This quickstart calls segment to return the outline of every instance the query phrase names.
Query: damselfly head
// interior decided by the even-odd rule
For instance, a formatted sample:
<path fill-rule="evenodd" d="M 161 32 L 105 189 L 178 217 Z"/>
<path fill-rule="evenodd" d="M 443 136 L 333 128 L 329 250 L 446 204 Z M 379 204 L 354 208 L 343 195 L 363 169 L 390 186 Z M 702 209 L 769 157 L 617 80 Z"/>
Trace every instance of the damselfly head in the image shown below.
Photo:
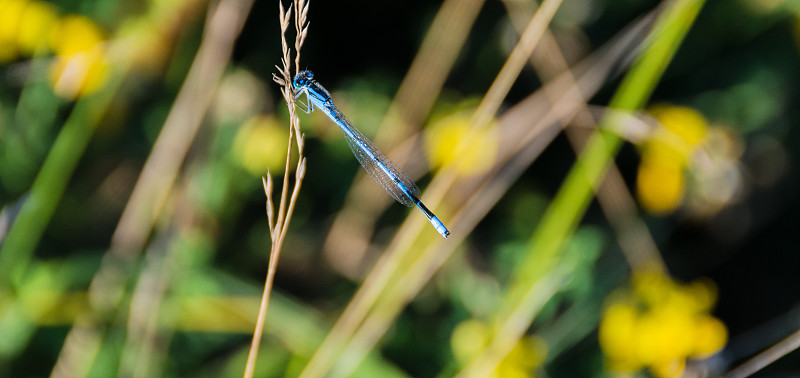
<path fill-rule="evenodd" d="M 306 70 L 299 73 L 294 77 L 293 82 L 294 87 L 297 89 L 301 88 L 313 81 L 313 74 L 310 70 Z"/>

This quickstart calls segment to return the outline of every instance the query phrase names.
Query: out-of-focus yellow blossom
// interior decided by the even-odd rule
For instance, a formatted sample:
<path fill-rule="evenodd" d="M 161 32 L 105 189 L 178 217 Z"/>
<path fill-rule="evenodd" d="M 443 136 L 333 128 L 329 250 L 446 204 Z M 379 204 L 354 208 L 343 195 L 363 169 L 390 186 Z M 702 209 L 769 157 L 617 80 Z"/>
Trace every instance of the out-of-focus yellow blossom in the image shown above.
<path fill-rule="evenodd" d="M 663 127 L 657 131 L 655 136 L 652 138 L 651 143 L 661 144 L 666 147 L 674 151 L 676 155 L 682 158 L 686 161 L 690 158 L 695 149 L 703 140 L 707 132 L 708 126 L 707 122 L 701 114 L 691 108 L 685 107 L 662 105 L 658 105 L 649 109 L 649 113 L 657 119 Z"/>
<path fill-rule="evenodd" d="M 234 141 L 232 152 L 235 161 L 253 175 L 263 175 L 268 169 L 274 173 L 283 173 L 288 141 L 288 129 L 271 116 L 256 116 L 245 122 L 238 131 Z"/>
<path fill-rule="evenodd" d="M 454 164 L 455 169 L 462 174 L 468 176 L 477 175 L 485 172 L 492 167 L 497 154 L 498 140 L 494 125 L 474 133 L 470 128 L 471 113 L 465 112 L 460 112 L 441 119 L 432 124 L 426 131 L 426 143 L 432 166 L 441 166 Z"/>
<path fill-rule="evenodd" d="M 635 343 L 630 341 L 635 339 L 637 318 L 638 314 L 636 308 L 630 305 L 621 303 L 613 303 L 606 308 L 603 320 L 599 328 L 599 336 L 600 344 L 607 358 L 608 363 L 610 370 L 627 372 L 639 370 L 644 364 L 636 357 Z"/>
<path fill-rule="evenodd" d="M 667 214 L 674 210 L 681 202 L 684 196 L 684 167 L 672 160 L 653 158 L 648 156 L 642 158 L 639 168 L 637 178 L 637 192 L 639 201 L 644 208 L 648 211 L 655 214 Z"/>
<path fill-rule="evenodd" d="M 685 173 L 696 151 L 707 133 L 708 125 L 703 116 L 690 108 L 671 106 L 656 106 L 649 111 L 663 126 L 653 132 L 649 139 L 643 142 L 641 148 L 642 157 L 637 176 L 637 194 L 644 209 L 654 214 L 666 214 L 672 212 L 682 203 L 685 192 Z"/>
<path fill-rule="evenodd" d="M 85 16 L 75 15 L 69 15 L 62 18 L 51 34 L 50 45 L 57 57 L 51 68 L 50 77 L 55 93 L 67 99 L 71 99 L 91 93 L 100 88 L 106 81 L 109 70 L 105 49 L 103 45 L 104 39 L 103 33 L 97 25 Z"/>
<path fill-rule="evenodd" d="M 51 34 L 50 39 L 51 50 L 57 55 L 62 56 L 68 56 L 74 54 L 91 50 L 104 41 L 105 39 L 103 31 L 90 19 L 81 15 L 67 15 L 62 18 Z"/>
<path fill-rule="evenodd" d="M 697 320 L 695 324 L 695 333 L 698 335 L 691 355 L 701 358 L 706 358 L 711 356 L 720 350 L 722 346 L 726 343 L 727 337 L 727 330 L 725 326 L 720 320 L 710 316 L 708 316 Z"/>
<path fill-rule="evenodd" d="M 0 3 L 0 62 L 6 62 L 17 58 L 19 49 L 17 41 L 19 33 L 19 28 L 22 21 L 22 16 L 25 8 L 29 2 L 25 0 L 2 0 Z"/>
<path fill-rule="evenodd" d="M 534 376 L 534 370 L 543 364 L 547 355 L 547 345 L 539 336 L 531 335 L 522 338 L 507 356 L 500 363 L 491 376 L 499 378 L 524 378 Z M 456 361 L 462 366 L 466 365 L 480 353 L 488 344 L 490 336 L 490 328 L 484 323 L 473 318 L 462 322 L 456 326 L 451 336 L 451 347 Z"/>
<path fill-rule="evenodd" d="M 105 82 L 108 72 L 105 49 L 102 45 L 105 39 L 102 30 L 93 22 L 85 16 L 69 15 L 59 19 L 53 7 L 46 2 L 22 0 L 0 0 L 0 62 L 16 59 L 19 54 L 31 56 L 49 47 L 56 56 L 50 70 L 49 78 L 56 94 L 65 98 L 70 99 L 90 93 L 96 90 Z"/>
<path fill-rule="evenodd" d="M 649 212 L 659 215 L 664 215 L 672 212 L 679 206 L 684 205 L 692 215 L 702 217 L 711 216 L 738 198 L 743 186 L 743 180 L 739 161 L 744 147 L 739 134 L 720 126 L 710 126 L 699 113 L 689 108 L 662 105 L 653 107 L 650 111 L 657 120 L 657 126 L 639 138 L 641 158 L 637 179 L 637 195 L 643 208 Z"/>
<path fill-rule="evenodd" d="M 52 6 L 46 3 L 38 1 L 31 1 L 24 9 L 21 19 L 18 37 L 18 44 L 21 53 L 32 57 L 39 49 L 47 46 L 51 30 L 57 22 L 57 15 Z"/>
<path fill-rule="evenodd" d="M 680 285 L 657 273 L 636 273 L 632 280 L 632 287 L 615 294 L 605 310 L 599 329 L 599 341 L 607 360 L 609 369 L 621 372 L 633 372 L 646 367 L 657 377 L 677 377 L 683 373 L 687 359 L 707 358 L 722 349 L 727 339 L 726 327 L 708 313 L 715 301 L 716 291 L 709 281 L 698 281 L 688 285 Z"/>

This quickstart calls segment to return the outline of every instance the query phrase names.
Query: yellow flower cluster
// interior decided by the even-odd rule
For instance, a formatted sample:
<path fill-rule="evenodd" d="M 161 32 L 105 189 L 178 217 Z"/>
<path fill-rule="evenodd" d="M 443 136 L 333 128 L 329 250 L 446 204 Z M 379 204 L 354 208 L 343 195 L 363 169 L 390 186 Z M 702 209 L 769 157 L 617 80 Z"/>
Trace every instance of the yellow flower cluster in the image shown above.
<path fill-rule="evenodd" d="M 670 106 L 656 106 L 649 111 L 663 126 L 656 130 L 641 146 L 642 157 L 637 176 L 637 194 L 640 202 L 644 209 L 655 214 L 666 214 L 675 210 L 682 203 L 684 196 L 686 179 L 684 174 L 693 154 L 706 135 L 708 127 L 706 120 L 698 113 L 690 108 Z"/>
<path fill-rule="evenodd" d="M 60 17 L 52 6 L 45 2 L 33 0 L 0 0 L 0 62 L 8 62 L 23 57 L 39 56 L 49 51 L 57 55 L 51 67 L 49 78 L 57 95 L 71 99 L 96 91 L 104 82 L 108 71 L 103 44 L 105 38 L 100 28 L 92 21 L 85 16 L 71 15 Z"/>
<path fill-rule="evenodd" d="M 498 378 L 523 378 L 535 376 L 535 370 L 544 363 L 547 355 L 547 345 L 541 338 L 535 335 L 531 335 L 522 338 L 505 358 L 497 367 L 491 376 Z M 465 365 L 488 345 L 490 333 L 489 327 L 483 322 L 472 319 L 464 321 L 457 325 L 451 336 L 451 346 L 455 359 L 461 366 Z"/>
<path fill-rule="evenodd" d="M 715 287 L 708 281 L 699 281 L 686 285 L 681 285 L 658 273 L 636 273 L 633 277 L 632 289 L 627 289 L 613 297 L 607 307 L 599 326 L 599 341 L 610 369 L 619 372 L 633 372 L 643 368 L 649 368 L 652 374 L 659 377 L 679 377 L 684 372 L 686 360 L 707 358 L 722 349 L 727 339 L 727 331 L 723 323 L 708 313 L 716 300 Z"/>

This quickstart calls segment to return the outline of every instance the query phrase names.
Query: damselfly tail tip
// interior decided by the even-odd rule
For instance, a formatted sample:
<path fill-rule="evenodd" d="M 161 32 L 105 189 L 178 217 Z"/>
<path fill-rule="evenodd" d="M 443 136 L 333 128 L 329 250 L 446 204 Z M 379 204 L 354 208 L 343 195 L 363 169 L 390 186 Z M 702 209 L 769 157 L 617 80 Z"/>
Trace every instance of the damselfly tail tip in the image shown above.
<path fill-rule="evenodd" d="M 434 216 L 430 218 L 430 221 L 437 231 L 438 232 L 446 239 L 448 238 L 448 237 L 451 233 L 437 217 Z"/>

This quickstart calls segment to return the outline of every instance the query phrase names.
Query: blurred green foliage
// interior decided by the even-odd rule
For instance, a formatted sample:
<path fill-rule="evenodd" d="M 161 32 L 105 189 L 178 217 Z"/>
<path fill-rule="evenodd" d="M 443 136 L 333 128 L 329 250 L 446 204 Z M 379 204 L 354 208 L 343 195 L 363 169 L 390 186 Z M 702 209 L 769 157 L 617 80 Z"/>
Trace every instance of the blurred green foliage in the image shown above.
<path fill-rule="evenodd" d="M 168 2 L 0 0 L 0 359 L 0 376 L 41 376 L 56 371 L 65 376 L 239 376 L 243 372 L 265 276 L 270 242 L 261 177 L 268 169 L 276 179 L 275 193 L 280 193 L 288 139 L 288 113 L 271 76 L 281 58 L 276 2 L 256 2 L 207 104 L 194 105 L 187 114 L 202 118 L 188 153 L 174 156 L 180 169 L 163 202 L 142 205 L 155 209 L 140 248 L 117 248 L 127 229 L 119 222 L 150 155 L 196 60 L 214 4 L 193 0 Z M 796 106 L 800 80 L 800 9 L 794 1 L 732 1 L 707 3 L 673 57 L 643 68 L 667 71 L 648 76 L 658 82 L 635 81 L 653 96 L 640 93 L 627 104 L 632 108 L 658 105 L 690 108 L 707 120 L 707 136 L 678 168 L 685 192 L 667 213 L 652 214 L 636 207 L 634 215 L 649 231 L 673 283 L 707 276 L 717 284 L 717 307 L 703 310 L 727 325 L 729 341 L 725 354 L 684 367 L 723 373 L 777 340 L 747 332 L 785 336 L 795 330 L 789 315 L 798 312 L 796 229 L 800 225 L 797 174 L 800 112 Z M 566 138 L 558 137 L 514 182 L 401 314 L 354 372 L 353 376 L 450 376 L 463 368 L 458 342 L 485 344 L 492 336 L 492 323 L 520 269 L 540 269 L 552 285 L 528 331 L 496 371 L 501 375 L 604 376 L 609 368 L 597 334 L 605 303 L 614 303 L 631 270 L 621 237 L 586 186 L 579 197 L 562 197 L 551 207 L 577 157 Z M 381 125 L 440 4 L 422 1 L 399 4 L 361 1 L 349 3 L 311 2 L 309 36 L 302 52 L 301 69 L 312 68 L 346 114 L 369 137 L 378 135 L 386 153 L 415 152 L 406 167 L 424 188 L 436 179 L 427 173 L 459 155 L 455 143 L 468 138 L 468 121 L 450 126 L 463 134 L 404 140 L 417 130 L 474 110 L 518 39 L 504 2 L 485 2 L 430 114 L 409 130 Z M 338 130 L 319 112 L 301 116 L 308 168 L 278 270 L 255 376 L 296 376 L 302 371 L 370 268 L 392 241 L 409 210 L 388 203 L 376 185 L 354 205 L 351 199 L 359 169 Z M 566 1 L 549 27 L 571 66 L 613 41 L 613 37 L 662 3 L 654 1 Z M 619 155 L 610 147 L 603 158 L 616 162 L 628 191 L 635 193 L 645 141 L 622 137 Z M 96 347 L 82 366 L 61 366 L 71 336 L 83 328 L 95 330 Z M 507 96 L 498 117 L 540 89 L 545 80 L 526 67 Z M 336 252 L 335 238 L 328 234 L 342 218 L 358 226 L 362 216 L 372 220 L 365 239 L 345 237 L 344 253 Z M 616 105 L 624 71 L 608 79 L 589 104 Z M 527 260 L 526 252 L 539 249 L 550 238 L 558 239 L 551 261 Z M 767 368 L 766 375 L 798 371 L 800 360 L 792 355 Z M 453 212 L 468 200 L 456 188 L 440 207 Z M 43 27 L 23 34 L 17 18 Z M 427 248 L 427 228 L 411 250 Z M 467 194 L 477 184 L 468 178 L 458 182 Z M 539 228 L 550 219 L 567 228 Z M 438 162 L 436 151 L 452 146 Z M 575 173 L 566 182 L 584 180 Z M 599 158 L 578 164 L 599 164 Z"/>

